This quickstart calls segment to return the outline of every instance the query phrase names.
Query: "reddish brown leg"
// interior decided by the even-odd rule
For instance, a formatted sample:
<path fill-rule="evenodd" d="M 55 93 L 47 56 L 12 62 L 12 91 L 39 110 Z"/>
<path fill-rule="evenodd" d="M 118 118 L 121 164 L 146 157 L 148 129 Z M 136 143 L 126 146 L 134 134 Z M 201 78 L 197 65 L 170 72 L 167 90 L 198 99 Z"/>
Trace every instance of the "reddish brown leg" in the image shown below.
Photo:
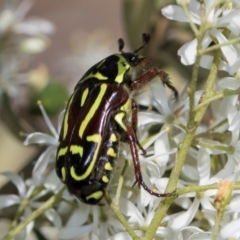
<path fill-rule="evenodd" d="M 155 77 L 158 75 L 159 77 L 160 75 L 161 80 L 163 83 L 165 85 L 174 92 L 175 98 L 178 99 L 178 92 L 174 86 L 172 84 L 169 79 L 169 77 L 167 73 L 160 69 L 156 68 L 151 68 L 153 69 L 148 70 L 145 74 L 140 77 L 132 82 L 130 88 L 131 86 L 131 90 L 137 89 L 140 88 L 145 85 L 149 82 Z"/>
<path fill-rule="evenodd" d="M 141 150 L 142 151 L 142 155 L 145 156 L 147 152 L 146 151 L 141 145 L 137 137 L 137 133 L 138 117 L 138 107 L 136 102 L 133 98 L 132 101 L 132 126 L 135 136 L 136 143 Z"/>
<path fill-rule="evenodd" d="M 128 126 L 127 129 L 128 140 L 130 145 L 130 148 L 133 159 L 134 166 L 136 179 L 132 187 L 134 187 L 137 183 L 139 187 L 141 186 L 148 192 L 152 195 L 159 197 L 169 197 L 174 195 L 174 193 L 170 193 L 162 194 L 154 192 L 146 185 L 142 178 L 141 170 L 136 145 L 136 139 L 133 127 L 132 126 Z"/>

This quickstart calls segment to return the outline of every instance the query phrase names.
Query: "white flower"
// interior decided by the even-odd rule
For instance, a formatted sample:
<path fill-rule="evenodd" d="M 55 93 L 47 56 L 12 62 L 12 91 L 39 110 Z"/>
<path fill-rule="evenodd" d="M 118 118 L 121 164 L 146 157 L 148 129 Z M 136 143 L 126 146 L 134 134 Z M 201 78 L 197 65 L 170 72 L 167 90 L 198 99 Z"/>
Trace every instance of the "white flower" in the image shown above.
<path fill-rule="evenodd" d="M 33 169 L 32 174 L 31 184 L 35 186 L 39 185 L 44 183 L 45 187 L 47 187 L 51 189 L 51 190 L 58 191 L 59 189 L 62 185 L 60 181 L 57 177 L 55 173 L 55 172 L 50 173 L 48 178 L 45 177 L 44 174 L 47 167 L 50 162 L 55 162 L 56 153 L 58 140 L 58 133 L 60 130 L 60 125 L 61 127 L 64 112 L 61 113 L 59 117 L 59 124 L 58 132 L 56 131 L 44 109 L 40 101 L 39 103 L 39 107 L 41 111 L 45 121 L 51 133 L 51 135 L 50 135 L 43 133 L 38 132 L 29 134 L 24 142 L 24 145 L 37 144 L 42 144 L 48 146 L 48 148 L 41 154 L 36 163 Z"/>
<path fill-rule="evenodd" d="M 239 20 L 240 22 L 240 11 L 233 6 L 230 10 L 229 8 L 230 4 L 226 3 L 220 6 L 213 7 L 216 2 L 215 0 L 209 0 L 205 2 L 204 9 L 200 2 L 196 0 L 192 0 L 188 6 L 188 8 L 191 20 L 194 24 L 200 25 L 203 24 L 203 19 L 207 20 L 206 22 L 208 29 L 202 41 L 202 48 L 206 49 L 212 41 L 213 38 L 217 39 L 219 44 L 226 43 L 228 40 L 223 34 L 221 30 L 222 28 L 226 28 L 230 30 L 231 34 L 229 39 L 233 38 L 239 35 L 240 31 Z M 194 63 L 196 58 L 197 50 L 197 39 L 195 39 L 190 42 L 185 44 L 179 49 L 178 53 L 181 58 L 181 62 L 185 65 L 190 65 Z M 239 56 L 237 49 L 231 45 L 220 47 L 227 61 L 227 62 L 222 61 L 221 64 L 220 69 L 228 71 L 232 74 L 234 72 L 232 68 Z M 185 15 L 183 9 L 179 6 L 170 5 L 162 9 L 163 15 L 172 20 L 176 20 L 182 22 L 189 22 L 188 18 Z M 204 55 L 201 59 L 200 65 L 206 68 L 210 68 L 213 57 L 209 55 Z"/>
<path fill-rule="evenodd" d="M 28 202 L 24 206 L 23 212 L 21 214 L 21 220 L 25 219 L 32 214 L 32 209 L 36 209 L 40 207 L 44 202 L 39 202 L 39 199 L 45 195 L 49 192 L 48 190 L 44 190 L 39 193 L 40 194 L 34 195 L 35 186 L 31 186 L 27 188 L 26 184 L 27 185 L 19 175 L 13 172 L 1 172 L 0 174 L 3 175 L 9 179 L 16 187 L 18 191 L 18 195 L 14 194 L 10 194 L 0 195 L 0 209 L 6 208 L 15 205 L 19 205 L 27 201 Z M 50 222 L 52 222 L 55 227 L 60 228 L 62 224 L 62 222 L 60 217 L 57 212 L 53 209 L 49 209 L 44 213 L 47 218 Z M 30 222 L 21 234 L 21 237 L 24 238 L 30 233 L 34 226 L 34 222 Z"/>
<path fill-rule="evenodd" d="M 50 22 L 44 19 L 37 18 L 27 19 L 29 20 L 24 20 L 24 18 L 34 2 L 31 0 L 23 0 L 15 10 L 15 4 L 8 3 L 6 9 L 3 10 L 0 14 L 0 35 L 3 35 L 9 33 L 9 32 L 17 34 L 26 34 L 32 36 L 37 36 L 46 35 L 54 33 L 55 29 L 54 25 Z"/>

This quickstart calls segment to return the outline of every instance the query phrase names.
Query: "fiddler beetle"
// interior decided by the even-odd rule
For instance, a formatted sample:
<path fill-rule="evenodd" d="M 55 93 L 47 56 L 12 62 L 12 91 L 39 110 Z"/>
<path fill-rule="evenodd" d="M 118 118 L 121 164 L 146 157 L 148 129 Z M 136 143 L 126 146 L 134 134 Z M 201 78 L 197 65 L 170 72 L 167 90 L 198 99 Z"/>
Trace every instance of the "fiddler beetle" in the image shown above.
<path fill-rule="evenodd" d="M 136 134 L 137 130 L 138 116 L 138 107 L 136 101 L 131 97 L 133 92 L 141 88 L 151 81 L 155 77 L 159 75 L 164 85 L 170 88 L 174 93 L 177 99 L 178 93 L 169 81 L 168 76 L 165 72 L 155 67 L 143 71 L 142 75 L 138 78 L 136 73 L 137 69 L 145 69 L 150 59 L 141 56 L 137 53 L 146 46 L 150 39 L 149 34 L 143 34 L 143 44 L 132 53 L 123 51 L 124 45 L 124 41 L 119 39 L 118 44 L 120 53 L 112 55 L 100 61 L 89 69 L 78 82 L 69 100 L 67 105 L 59 138 L 59 143 L 56 156 L 56 173 L 63 183 L 65 183 L 70 193 L 75 195 L 81 201 L 88 204 L 98 204 L 104 195 L 114 167 L 114 162 L 118 156 L 118 146 L 120 141 L 129 143 L 134 166 L 136 179 L 133 185 L 137 184 L 142 187 L 153 196 L 162 197 L 172 196 L 171 193 L 161 194 L 153 191 L 143 182 L 137 148 L 138 146 L 145 156 L 146 152 L 141 145 Z"/>

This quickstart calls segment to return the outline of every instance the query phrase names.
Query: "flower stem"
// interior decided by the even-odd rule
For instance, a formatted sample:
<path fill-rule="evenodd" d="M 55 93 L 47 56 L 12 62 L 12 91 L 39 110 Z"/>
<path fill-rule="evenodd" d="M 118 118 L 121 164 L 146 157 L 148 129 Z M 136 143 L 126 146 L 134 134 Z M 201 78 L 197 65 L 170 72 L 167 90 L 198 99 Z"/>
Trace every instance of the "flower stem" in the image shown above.
<path fill-rule="evenodd" d="M 108 194 L 105 194 L 105 199 L 108 204 L 111 208 L 115 214 L 126 230 L 132 238 L 134 240 L 140 240 L 140 239 L 136 234 L 132 228 L 129 224 L 128 222 L 122 214 L 120 210 L 119 211 L 119 206 L 116 205 L 110 198 Z"/>
<path fill-rule="evenodd" d="M 30 222 L 34 220 L 45 212 L 49 209 L 51 208 L 57 203 L 61 201 L 62 194 L 65 189 L 65 186 L 63 189 L 58 192 L 60 193 L 58 193 L 47 200 L 41 207 L 34 211 L 31 215 L 18 225 L 10 230 L 7 235 L 2 239 L 4 240 L 10 240 L 13 238 L 23 230 Z"/>
<path fill-rule="evenodd" d="M 199 111 L 195 112 L 195 103 L 194 99 L 196 87 L 198 76 L 198 72 L 200 64 L 201 55 L 200 54 L 202 38 L 205 33 L 206 32 L 202 31 L 197 38 L 198 39 L 197 54 L 196 60 L 193 71 L 190 87 L 188 90 L 189 95 L 190 103 L 189 119 L 187 125 L 185 138 L 183 140 L 178 146 L 178 151 L 176 155 L 176 159 L 169 180 L 166 190 L 167 193 L 173 192 L 176 188 L 178 182 L 182 167 L 184 163 L 189 149 L 191 145 L 194 138 L 195 133 L 209 104 L 204 105 Z M 173 197 L 168 197 L 163 200 L 156 211 L 154 216 L 145 235 L 142 239 L 147 239 L 145 240 L 153 239 L 158 227 L 175 198 Z M 218 70 L 220 63 L 221 50 L 217 50 L 214 55 L 212 66 L 205 86 L 204 91 L 198 103 L 204 102 L 212 93 Z"/>

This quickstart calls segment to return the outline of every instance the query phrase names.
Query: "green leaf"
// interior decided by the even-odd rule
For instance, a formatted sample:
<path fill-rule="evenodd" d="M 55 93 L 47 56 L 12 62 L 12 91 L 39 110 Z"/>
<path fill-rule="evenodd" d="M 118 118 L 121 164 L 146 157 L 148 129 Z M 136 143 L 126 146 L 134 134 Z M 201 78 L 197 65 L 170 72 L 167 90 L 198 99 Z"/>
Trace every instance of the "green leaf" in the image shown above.
<path fill-rule="evenodd" d="M 46 111 L 50 114 L 55 114 L 60 112 L 64 108 L 65 104 L 69 97 L 68 92 L 66 88 L 62 83 L 58 82 L 49 82 L 43 89 L 38 92 L 35 92 L 30 100 L 30 110 L 34 113 L 38 113 L 40 114 L 39 108 L 37 104 L 37 101 L 41 101 Z"/>

